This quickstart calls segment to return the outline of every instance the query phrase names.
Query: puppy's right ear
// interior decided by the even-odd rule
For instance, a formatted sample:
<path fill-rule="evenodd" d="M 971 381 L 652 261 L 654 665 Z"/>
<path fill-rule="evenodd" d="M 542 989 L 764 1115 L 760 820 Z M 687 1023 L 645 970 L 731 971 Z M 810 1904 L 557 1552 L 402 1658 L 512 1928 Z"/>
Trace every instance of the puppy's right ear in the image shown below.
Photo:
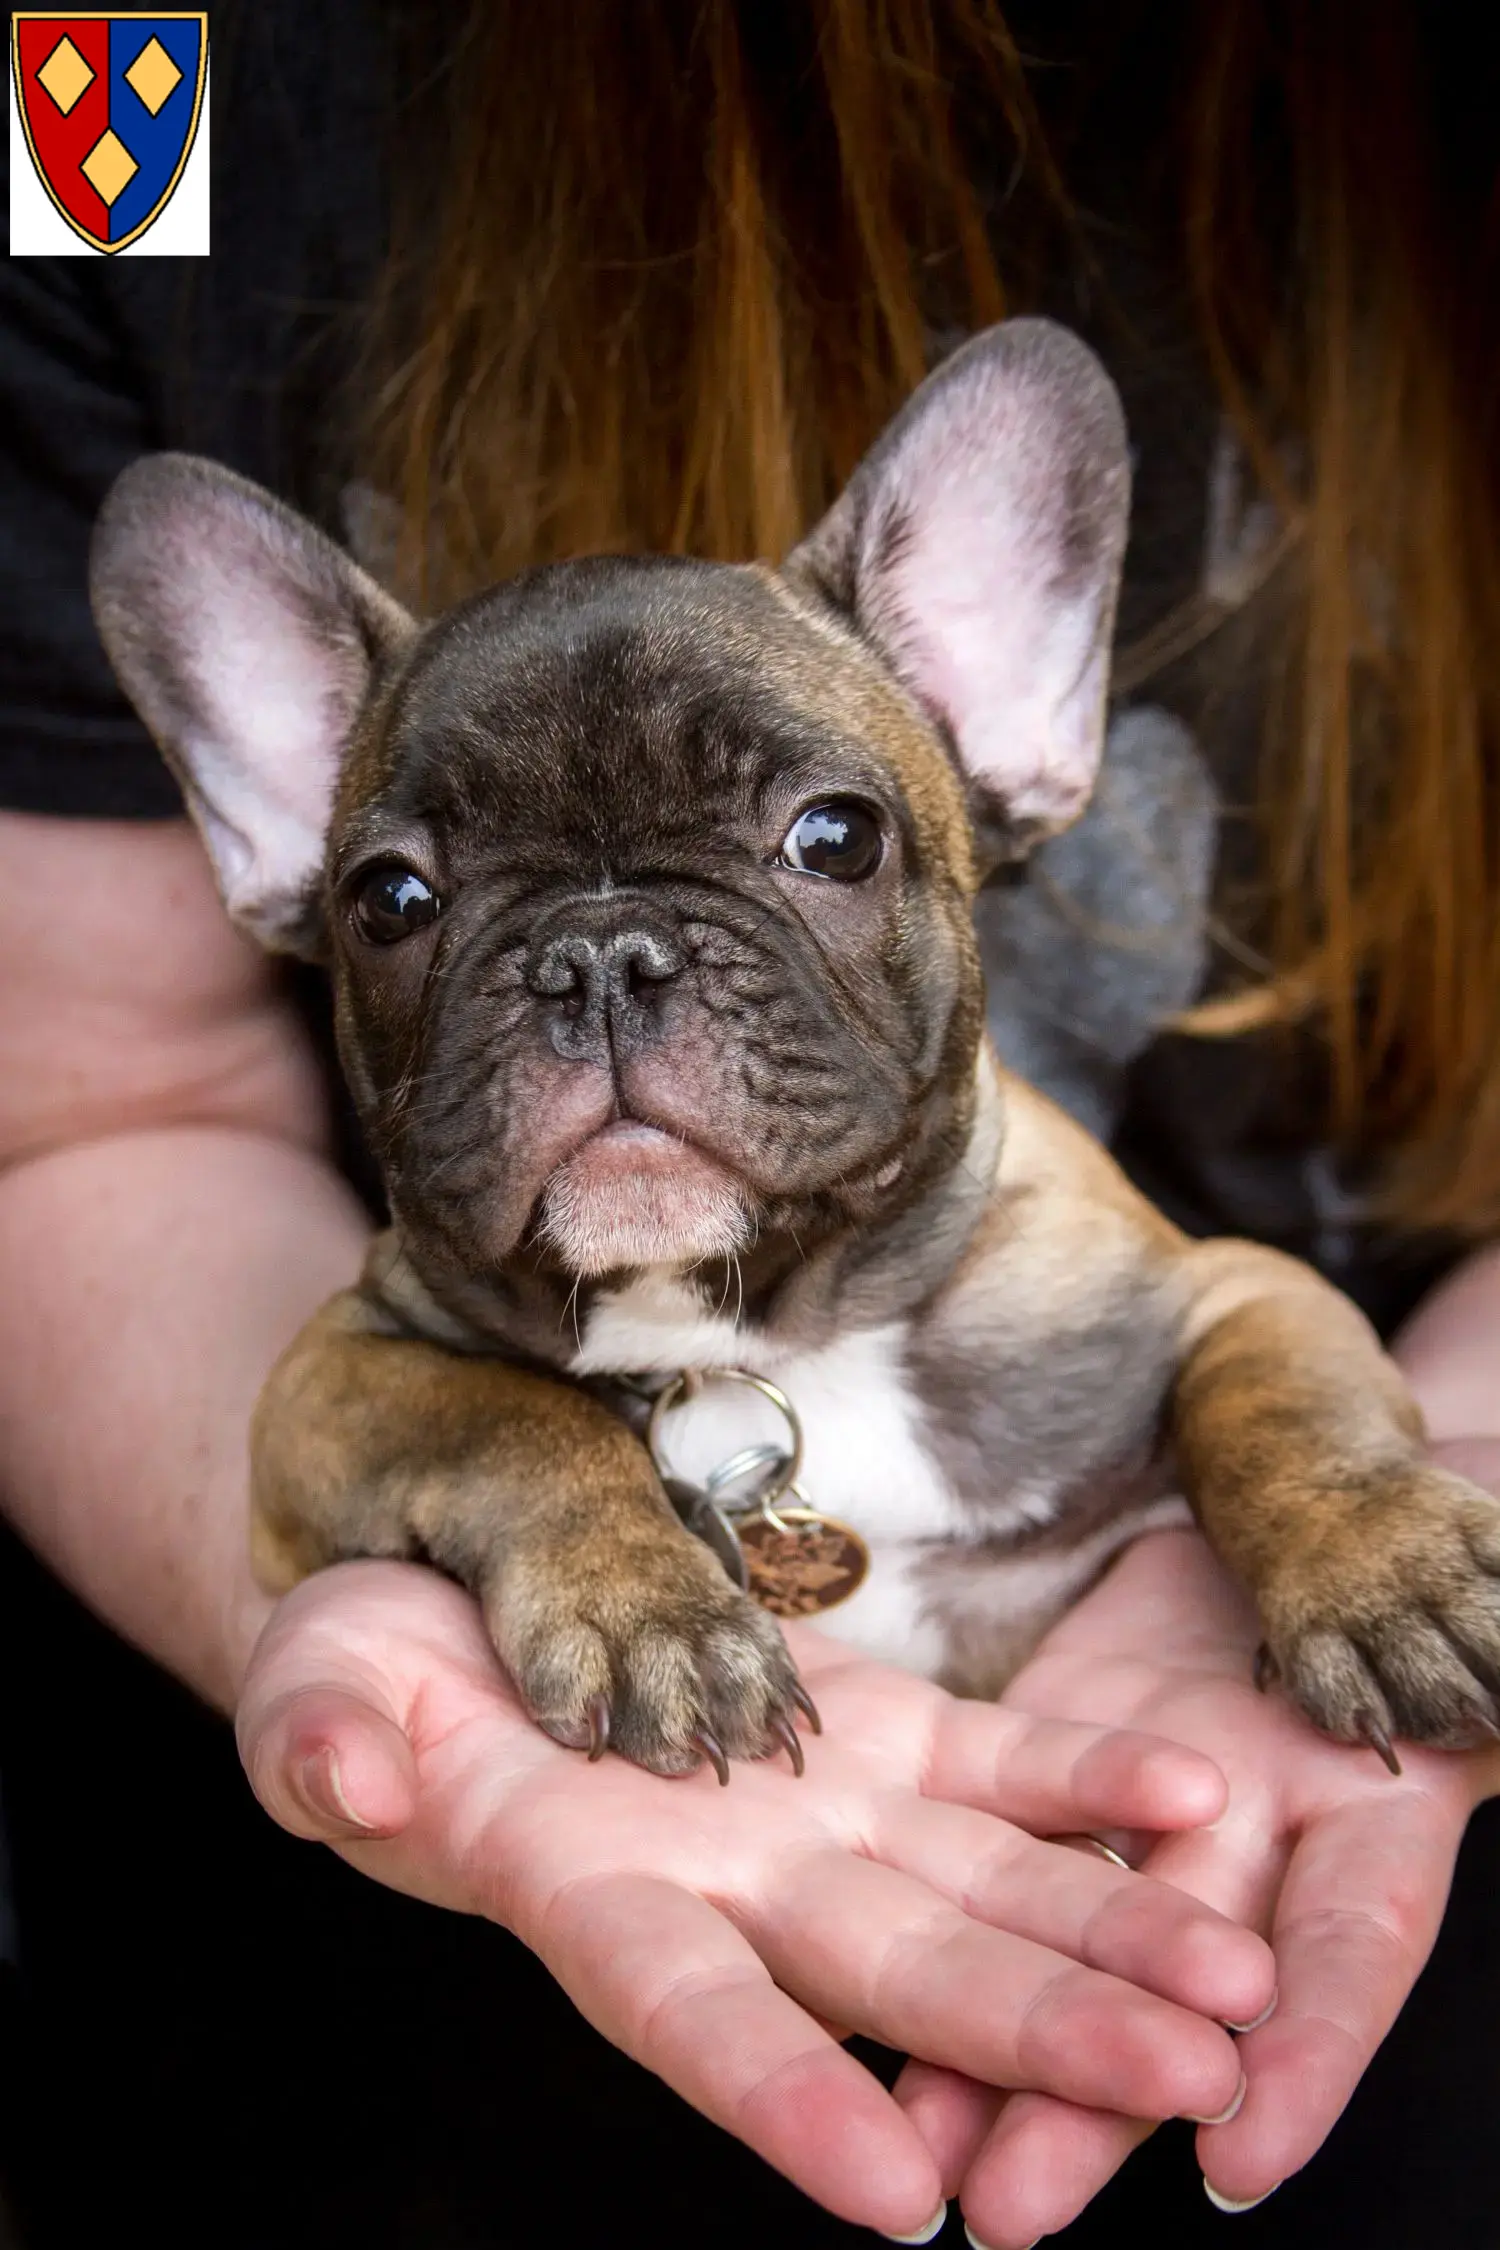
<path fill-rule="evenodd" d="M 91 599 L 98 628 L 121 685 L 171 765 L 212 859 L 225 903 L 236 922 L 271 948 L 301 952 L 314 948 L 324 849 L 342 757 L 378 667 L 416 631 L 414 620 L 320 531 L 260 488 L 212 462 L 185 455 L 159 454 L 136 461 L 116 480 L 95 527 L 90 566 Z"/>

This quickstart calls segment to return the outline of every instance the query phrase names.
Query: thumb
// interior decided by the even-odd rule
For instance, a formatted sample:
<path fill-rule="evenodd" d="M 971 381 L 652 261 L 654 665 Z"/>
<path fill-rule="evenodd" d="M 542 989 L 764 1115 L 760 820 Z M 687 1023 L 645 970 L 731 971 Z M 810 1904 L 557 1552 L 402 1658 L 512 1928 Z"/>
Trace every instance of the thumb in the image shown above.
<path fill-rule="evenodd" d="M 236 1721 L 236 1735 L 241 1759 L 255 1794 L 269 1815 L 294 1835 L 336 1844 L 358 1837 L 389 1837 L 399 1833 L 412 1818 L 417 1799 L 417 1776 L 411 1744 L 388 1708 L 345 1683 L 301 1685 L 263 1704 L 248 1696 Z"/>

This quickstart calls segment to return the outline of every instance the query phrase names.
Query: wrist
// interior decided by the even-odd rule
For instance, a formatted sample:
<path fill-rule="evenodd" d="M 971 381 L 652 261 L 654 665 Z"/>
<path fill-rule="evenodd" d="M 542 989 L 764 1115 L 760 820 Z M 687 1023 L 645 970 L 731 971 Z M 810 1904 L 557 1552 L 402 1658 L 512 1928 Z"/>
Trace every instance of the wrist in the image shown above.
<path fill-rule="evenodd" d="M 1439 1465 L 1500 1497 L 1500 1437 L 1478 1435 L 1448 1437 L 1430 1446 L 1430 1456 Z"/>
<path fill-rule="evenodd" d="M 1468 1258 L 1421 1304 L 1392 1343 L 1391 1350 L 1423 1412 L 1432 1442 L 1500 1441 L 1500 1397 L 1493 1376 L 1500 1343 L 1500 1245 L 1492 1245 Z"/>

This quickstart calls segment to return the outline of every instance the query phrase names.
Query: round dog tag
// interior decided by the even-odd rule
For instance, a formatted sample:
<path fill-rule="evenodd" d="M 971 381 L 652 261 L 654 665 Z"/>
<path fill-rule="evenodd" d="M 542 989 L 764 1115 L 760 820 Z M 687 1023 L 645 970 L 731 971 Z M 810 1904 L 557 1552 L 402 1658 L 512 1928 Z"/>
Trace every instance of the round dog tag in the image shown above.
<path fill-rule="evenodd" d="M 750 1594 L 767 1610 L 780 1617 L 809 1617 L 837 1606 L 856 1593 L 871 1567 L 868 1547 L 853 1529 L 804 1506 L 740 1519 L 734 1526 L 748 1565 Z"/>
<path fill-rule="evenodd" d="M 733 1580 L 771 1613 L 781 1617 L 811 1616 L 835 1607 L 853 1595 L 868 1575 L 871 1555 L 857 1532 L 809 1506 L 797 1483 L 803 1457 L 802 1425 L 787 1397 L 776 1385 L 744 1369 L 688 1370 L 670 1380 L 655 1397 L 646 1436 L 654 1462 L 675 1508 L 688 1528 L 712 1545 Z M 784 1417 L 790 1441 L 788 1448 L 762 1443 L 746 1445 L 717 1467 L 699 1487 L 674 1474 L 662 1450 L 663 1423 L 674 1407 L 697 1396 L 705 1383 L 715 1381 L 747 1386 L 766 1398 Z M 752 1494 L 736 1504 L 729 1495 L 748 1478 L 756 1480 Z M 725 1552 L 726 1538 L 735 1544 L 733 1561 Z"/>

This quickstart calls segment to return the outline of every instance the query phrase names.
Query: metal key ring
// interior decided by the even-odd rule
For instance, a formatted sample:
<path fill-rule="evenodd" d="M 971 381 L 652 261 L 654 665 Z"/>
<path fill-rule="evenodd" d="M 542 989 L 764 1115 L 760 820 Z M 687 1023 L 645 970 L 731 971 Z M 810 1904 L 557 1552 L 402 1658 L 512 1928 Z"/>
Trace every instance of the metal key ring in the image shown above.
<path fill-rule="evenodd" d="M 673 1378 L 655 1398 L 646 1432 L 647 1444 L 659 1473 L 673 1473 L 665 1459 L 661 1443 L 662 1425 L 668 1412 L 698 1396 L 707 1381 L 734 1382 L 757 1391 L 778 1409 L 786 1422 L 792 1449 L 783 1456 L 778 1476 L 757 1499 L 755 1510 L 774 1522 L 774 1503 L 795 1487 L 803 1463 L 804 1445 L 801 1422 L 789 1399 L 774 1383 L 749 1371 L 731 1368 L 718 1368 L 707 1370 L 689 1370 Z M 746 1447 L 713 1474 L 721 1479 L 728 1468 L 741 1469 L 753 1449 Z"/>
<path fill-rule="evenodd" d="M 782 1446 L 767 1442 L 746 1446 L 707 1474 L 703 1480 L 704 1488 L 727 1513 L 752 1513 L 759 1506 L 759 1494 L 740 1502 L 720 1498 L 724 1492 L 752 1472 L 773 1472 L 778 1476 L 790 1457 Z"/>
<path fill-rule="evenodd" d="M 795 1533 L 799 1525 L 818 1525 L 825 1520 L 809 1502 L 798 1486 L 794 1483 L 782 1487 L 771 1497 L 762 1497 L 754 1512 L 777 1533 L 789 1536 Z M 798 1504 L 790 1509 L 779 1505 L 786 1495 Z"/>
<path fill-rule="evenodd" d="M 747 1446 L 706 1476 L 703 1488 L 730 1519 L 757 1518 L 769 1524 L 778 1533 L 790 1535 L 795 1527 L 793 1519 L 820 1521 L 796 1483 L 786 1484 L 784 1472 L 791 1458 L 780 1446 L 766 1444 Z M 753 1469 L 770 1470 L 774 1475 L 750 1498 L 737 1504 L 719 1499 L 724 1488 Z M 788 1495 L 799 1504 L 791 1510 L 780 1507 L 781 1500 Z"/>

